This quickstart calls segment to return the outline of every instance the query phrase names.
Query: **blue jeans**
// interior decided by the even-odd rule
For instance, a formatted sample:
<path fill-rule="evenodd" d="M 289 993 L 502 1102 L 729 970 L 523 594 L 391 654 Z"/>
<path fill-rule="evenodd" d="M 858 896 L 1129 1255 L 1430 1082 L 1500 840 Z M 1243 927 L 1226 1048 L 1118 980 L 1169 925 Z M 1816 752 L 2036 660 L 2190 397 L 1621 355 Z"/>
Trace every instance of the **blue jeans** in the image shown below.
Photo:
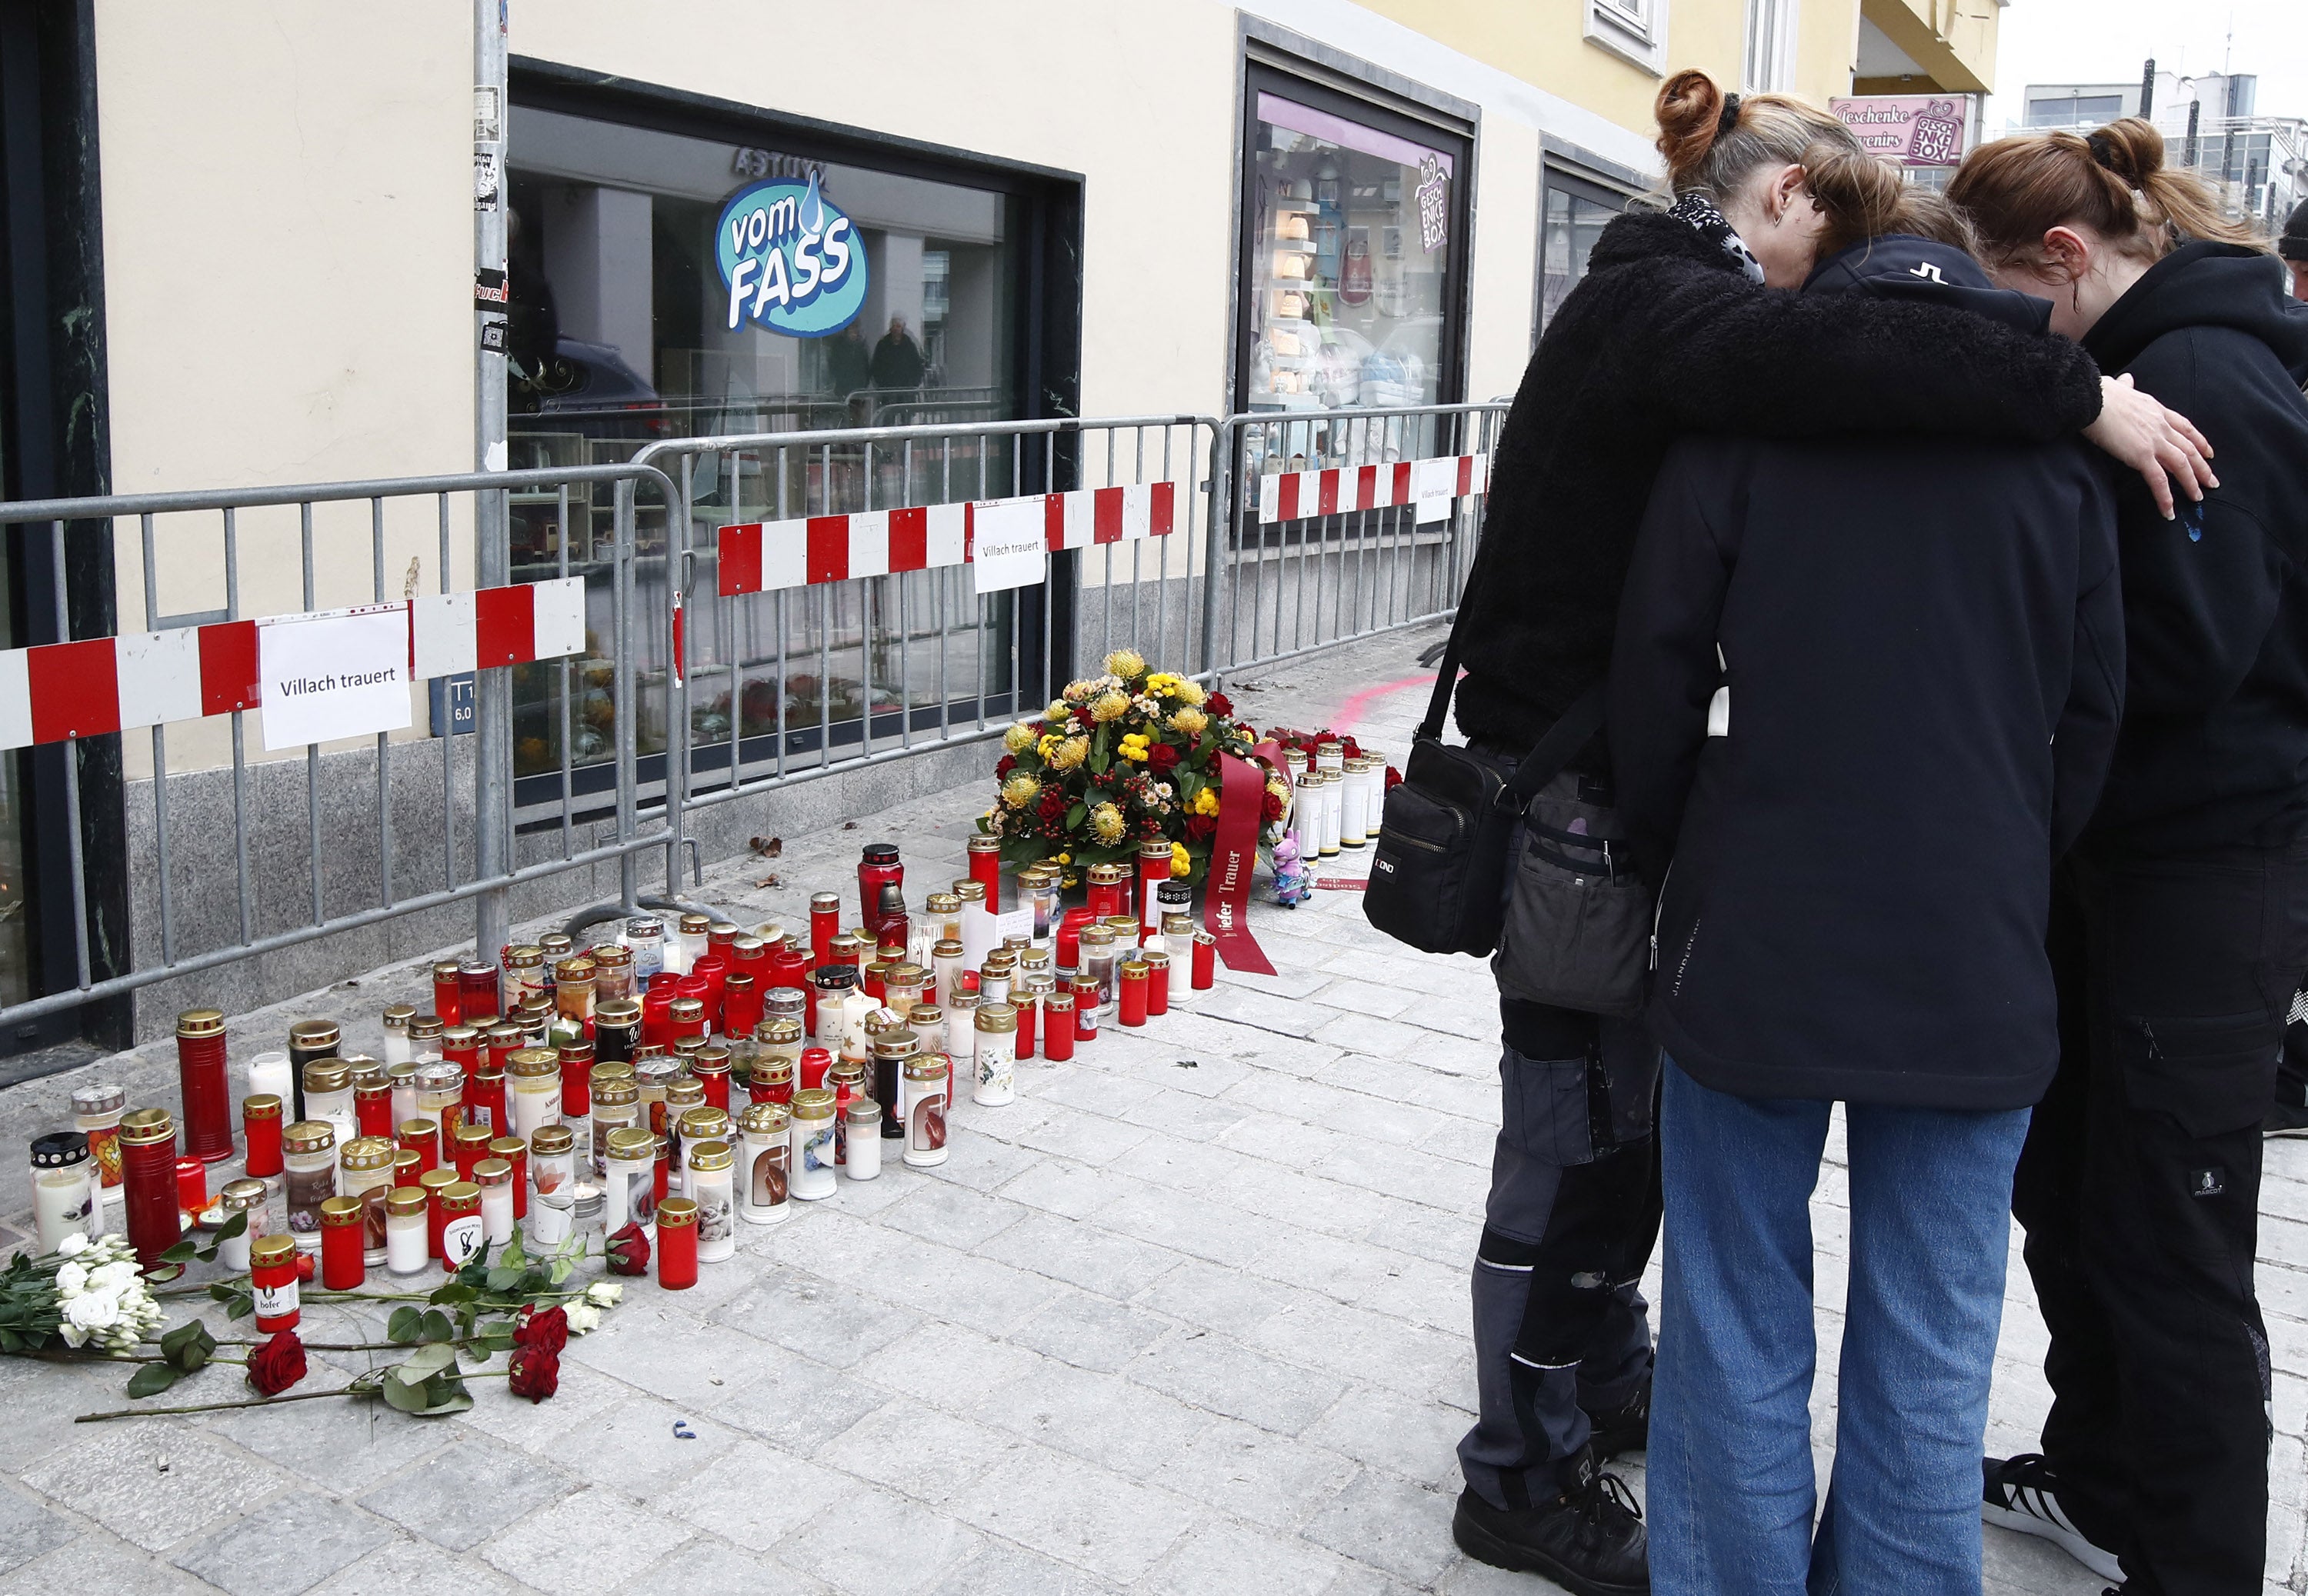
<path fill-rule="evenodd" d="M 1979 1466 L 2006 1274 L 2012 1173 L 2028 1126 L 2028 1111 L 1968 1112 L 1856 1104 L 1847 1106 L 1851 1223 L 1849 1283 L 1838 1386 L 1837 1448 L 1827 1505 L 1813 1532 L 1815 1484 L 1808 1403 L 1815 1362 L 1810 1207 L 1832 1105 L 1823 1101 L 1743 1099 L 1701 1087 L 1669 1060 L 1664 1070 L 1661 1122 L 1665 1213 L 1664 1286 L 1648 1463 L 1651 1589 L 1660 1596 L 1977 1596 L 1982 1582 Z"/>

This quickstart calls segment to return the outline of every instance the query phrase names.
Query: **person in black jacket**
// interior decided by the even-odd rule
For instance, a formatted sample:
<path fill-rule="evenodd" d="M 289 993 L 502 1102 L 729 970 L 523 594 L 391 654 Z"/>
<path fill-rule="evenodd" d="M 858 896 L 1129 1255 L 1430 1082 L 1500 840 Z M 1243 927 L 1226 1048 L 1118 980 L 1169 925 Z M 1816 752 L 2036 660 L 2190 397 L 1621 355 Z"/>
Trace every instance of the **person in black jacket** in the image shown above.
<path fill-rule="evenodd" d="M 2169 494 L 2166 467 L 2194 490 L 2208 471 L 2184 422 L 2098 372 L 2073 346 L 1938 304 L 1794 293 L 1823 254 L 1890 228 L 1882 171 L 1838 118 L 1781 95 L 1723 96 L 1703 73 L 1682 72 L 1663 86 L 1657 107 L 1675 209 L 1632 211 L 1610 223 L 1538 345 L 1494 450 L 1485 527 L 1455 630 L 1468 670 L 1457 691 L 1459 727 L 1480 751 L 1510 766 L 1604 678 L 1626 564 L 1659 461 L 1676 437 L 1694 431 L 1795 438 L 1932 434 L 2040 442 L 2082 432 Z M 1647 1308 L 1637 1288 L 1658 1225 L 1652 1119 L 1658 1053 L 1639 1024 L 1512 997 L 1502 974 L 1502 1129 L 1471 1288 L 1480 1413 L 1458 1451 L 1466 1482 L 1452 1527 L 1460 1549 L 1486 1563 L 1542 1572 L 1576 1592 L 1641 1590 L 1642 1528 L 1595 1464 L 1644 1445 L 1650 1351 Z M 1609 804 L 1611 768 L 1599 737 L 1542 792 L 1549 801 Z"/>
<path fill-rule="evenodd" d="M 1980 1589 L 1982 1543 L 1968 1472 L 1984 1434 L 2008 1253 L 2011 1169 L 2059 1055 L 2054 979 L 2044 950 L 2052 865 L 2091 813 L 2118 732 L 2124 658 L 2113 493 L 2080 444 L 1862 440 L 1794 444 L 1688 439 L 1670 451 L 1654 490 L 1619 610 L 1608 719 L 1620 814 L 1641 860 L 1673 862 L 1659 901 L 1649 1025 L 1667 1054 L 1660 1112 L 1667 1248 L 1648 1494 L 1652 1589 L 1662 1593 L 1835 1590 L 1957 1596 Z M 1852 1265 L 1840 1356 L 1834 1477 L 1814 1543 L 1810 1395 L 1814 1364 L 1810 1202 L 1836 1101 L 1846 1104 Z M 1805 291 L 1959 305 L 2031 333 L 2044 328 L 2048 304 L 1993 288 L 1976 262 L 1947 245 L 1899 236 L 1864 242 L 1821 266 Z"/>
<path fill-rule="evenodd" d="M 1974 220 L 1998 280 L 2053 295 L 2054 329 L 2198 422 L 2219 449 L 2220 484 L 2175 527 L 2128 486 L 2119 498 L 2122 578 L 2129 643 L 2126 715 L 2101 805 L 2056 877 L 2049 951 L 2060 985 L 2063 1056 L 2020 1161 L 2013 1206 L 2051 1341 L 2045 1365 L 2054 1395 L 2039 1455 L 1987 1461 L 1984 1510 L 1991 1520 L 2047 1536 L 2135 1596 L 2222 1596 L 2262 1589 L 2270 1354 L 2253 1287 L 2261 1141 L 2289 1001 L 2308 955 L 2308 322 L 2284 295 L 2282 270 L 2190 175 L 2163 170 L 2163 140 L 2148 122 L 2130 118 L 2088 134 L 2039 133 L 1985 145 L 1964 164 L 1949 193 Z"/>

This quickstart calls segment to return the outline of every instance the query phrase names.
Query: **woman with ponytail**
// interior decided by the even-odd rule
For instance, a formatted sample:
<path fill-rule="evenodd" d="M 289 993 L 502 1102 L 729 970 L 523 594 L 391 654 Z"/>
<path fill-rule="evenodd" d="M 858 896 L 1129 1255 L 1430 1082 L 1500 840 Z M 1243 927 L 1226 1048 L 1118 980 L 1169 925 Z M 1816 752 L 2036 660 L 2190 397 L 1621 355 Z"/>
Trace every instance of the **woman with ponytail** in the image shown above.
<path fill-rule="evenodd" d="M 1782 95 L 1724 96 L 1703 73 L 1682 72 L 1665 84 L 1656 104 L 1672 209 L 1637 209 L 1610 223 L 1537 348 L 1494 452 L 1486 528 L 1457 624 L 1459 728 L 1503 768 L 1517 763 L 1559 719 L 1596 716 L 1636 533 L 1664 455 L 1680 435 L 1701 432 L 1792 439 L 1929 435 L 2041 443 L 2082 433 L 2169 497 L 2168 470 L 2192 496 L 2209 473 L 2186 423 L 2099 373 L 2074 346 L 1955 309 L 1877 294 L 1797 294 L 1825 256 L 1884 232 L 1934 232 L 1934 215 L 1834 116 Z M 1659 1197 L 1652 1122 L 1660 1056 L 1639 1019 L 1597 1016 L 1503 994 L 1503 1126 L 1472 1285 L 1480 1416 L 1458 1449 L 1467 1483 L 1453 1525 L 1459 1545 L 1486 1563 L 1542 1573 L 1581 1596 L 1649 1590 L 1644 1528 L 1600 1462 L 1646 1444 L 1651 1360 L 1648 1308 L 1637 1287 L 1658 1229 Z M 1611 777 L 1607 747 L 1593 738 L 1541 796 L 1609 809 Z"/>
<path fill-rule="evenodd" d="M 2269 1351 L 2253 1287 L 2261 1146 L 2290 998 L 2308 956 L 2308 322 L 2286 296 L 2281 264 L 2190 175 L 2165 168 L 2163 139 L 2147 121 L 2128 118 L 2088 134 L 2048 131 L 2002 140 L 1975 151 L 1950 185 L 1999 281 L 2052 300 L 2053 323 L 2100 365 L 2193 417 L 2219 449 L 2219 483 L 2175 526 L 2131 484 L 2118 494 L 2119 546 L 2129 652 L 2125 717 L 2101 805 L 2054 878 L 2050 954 L 2061 997 L 2062 1060 L 2020 1161 L 2013 1206 L 2051 1341 L 2045 1365 L 2054 1394 L 2039 1454 L 1986 1462 L 1987 1518 L 2052 1540 L 2133 1596 L 2256 1592 L 2263 1587 Z"/>

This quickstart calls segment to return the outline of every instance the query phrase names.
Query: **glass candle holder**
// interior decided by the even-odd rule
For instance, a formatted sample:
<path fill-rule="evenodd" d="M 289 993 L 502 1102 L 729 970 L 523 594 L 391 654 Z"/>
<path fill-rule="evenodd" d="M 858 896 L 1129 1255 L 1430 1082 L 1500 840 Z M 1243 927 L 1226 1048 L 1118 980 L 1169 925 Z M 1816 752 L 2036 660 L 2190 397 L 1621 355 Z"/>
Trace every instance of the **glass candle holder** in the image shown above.
<path fill-rule="evenodd" d="M 493 1139 L 487 1149 L 489 1158 L 506 1163 L 512 1170 L 511 1188 L 514 1220 L 519 1221 L 527 1217 L 530 1185 L 528 1171 L 530 1144 L 525 1138 L 516 1136 L 505 1136 Z"/>
<path fill-rule="evenodd" d="M 428 1197 L 421 1188 L 398 1186 L 390 1192 L 386 1201 L 388 1270 L 392 1275 L 404 1276 L 423 1273 L 430 1259 L 427 1231 Z"/>
<path fill-rule="evenodd" d="M 1052 991 L 1042 997 L 1040 1051 L 1045 1059 L 1056 1063 L 1069 1060 L 1074 1056 L 1075 1033 L 1075 999 L 1071 991 Z"/>
<path fill-rule="evenodd" d="M 656 1151 L 657 1137 L 642 1126 L 622 1126 L 607 1131 L 604 1148 L 606 1206 L 603 1223 L 611 1235 L 630 1223 L 641 1225 L 645 1232 L 655 1225 L 657 1216 Z"/>
<path fill-rule="evenodd" d="M 228 1273 L 245 1273 L 249 1270 L 252 1243 L 270 1231 L 269 1189 L 265 1181 L 247 1177 L 227 1181 L 220 1196 L 220 1206 L 224 1221 L 228 1223 L 235 1215 L 242 1216 L 243 1229 L 237 1236 L 220 1238 L 216 1262 Z"/>
<path fill-rule="evenodd" d="M 980 1104 L 999 1105 L 1013 1102 L 1017 1010 L 1006 1002 L 980 1005 L 975 1016 L 977 1040 L 972 1099 Z"/>
<path fill-rule="evenodd" d="M 174 1120 L 164 1110 L 142 1109 L 124 1114 L 118 1126 L 118 1147 L 122 1169 L 126 1234 L 145 1269 L 158 1266 L 162 1254 L 177 1244 L 183 1231 L 176 1179 L 177 1141 Z"/>
<path fill-rule="evenodd" d="M 617 1128 L 643 1128 L 641 1118 L 640 1089 L 627 1065 L 598 1065 L 592 1080 L 590 1131 L 590 1171 L 597 1183 L 607 1179 L 606 1148 L 607 1137 Z"/>
<path fill-rule="evenodd" d="M 1150 967 L 1144 960 L 1133 958 L 1121 961 L 1117 967 L 1117 1018 L 1124 1027 L 1138 1028 L 1146 1025 L 1149 1011 Z"/>
<path fill-rule="evenodd" d="M 736 1181 L 739 1215 L 749 1223 L 766 1224 L 779 1223 L 787 1216 L 790 1161 L 790 1116 L 782 1103 L 757 1103 L 748 1106 L 737 1119 L 739 1163 Z"/>
<path fill-rule="evenodd" d="M 621 940 L 633 955 L 633 967 L 635 977 L 644 981 L 666 969 L 665 952 L 665 931 L 662 921 L 653 916 L 643 916 L 627 920 Z"/>
<path fill-rule="evenodd" d="M 449 1187 L 459 1183 L 458 1172 L 452 1168 L 437 1168 L 425 1171 L 417 1183 L 426 1200 L 427 1259 L 439 1260 L 443 1256 L 443 1232 L 446 1219 L 441 1206 L 441 1196 Z"/>
<path fill-rule="evenodd" d="M 226 1056 L 227 1043 L 225 1018 L 220 1010 L 197 1008 L 178 1015 L 176 1032 L 186 1154 L 210 1163 L 228 1158 L 234 1150 L 230 1094 Z"/>
<path fill-rule="evenodd" d="M 641 1004 L 629 997 L 605 998 L 597 1005 L 593 1034 L 596 1062 L 631 1062 L 642 1040 L 643 1017 Z"/>
<path fill-rule="evenodd" d="M 687 1149 L 684 1197 L 697 1206 L 697 1251 L 700 1263 L 727 1261 L 736 1252 L 735 1149 L 729 1139 L 692 1141 Z M 660 1237 L 666 1229 L 660 1207 Z"/>
<path fill-rule="evenodd" d="M 292 1236 L 270 1234 L 251 1244 L 251 1283 L 255 1327 L 260 1334 L 269 1335 L 296 1327 L 300 1317 L 297 1246 Z"/>
<path fill-rule="evenodd" d="M 820 1201 L 835 1194 L 838 1129 L 836 1093 L 831 1088 L 815 1087 L 796 1092 L 789 1116 L 790 1161 L 789 1196 L 803 1201 Z"/>
<path fill-rule="evenodd" d="M 514 1172 L 510 1162 L 493 1156 L 476 1164 L 473 1182 L 478 1186 L 484 1237 L 492 1247 L 501 1247 L 512 1240 L 516 1222 L 514 1212 Z"/>
<path fill-rule="evenodd" d="M 303 1066 L 304 1119 L 327 1122 L 335 1128 L 340 1144 L 351 1139 L 358 1132 L 349 1072 L 341 1060 L 332 1056 L 314 1060 Z"/>
<path fill-rule="evenodd" d="M 560 1117 L 565 1121 L 583 1122 L 590 1113 L 590 1079 L 596 1059 L 595 1044 L 581 1039 L 563 1043 L 557 1050 L 561 1085 Z"/>
<path fill-rule="evenodd" d="M 284 1194 L 287 1230 L 301 1250 L 316 1251 L 320 1244 L 320 1205 L 335 1194 L 338 1159 L 335 1125 L 322 1120 L 293 1122 L 284 1129 Z"/>
<path fill-rule="evenodd" d="M 877 1180 L 882 1169 L 884 1113 L 880 1103 L 871 1097 L 857 1097 L 842 1108 L 846 1129 L 844 1154 L 840 1161 L 844 1174 L 852 1180 Z"/>
<path fill-rule="evenodd" d="M 444 1152 L 450 1164 L 462 1180 L 471 1180 L 473 1169 L 487 1154 L 488 1145 L 495 1137 L 491 1128 L 485 1125 L 469 1123 L 456 1127 L 450 1134 L 444 1146 Z"/>
<path fill-rule="evenodd" d="M 444 1270 L 454 1272 L 479 1253 L 485 1242 L 485 1222 L 480 1213 L 481 1200 L 480 1188 L 471 1180 L 460 1180 L 442 1188 L 439 1199 L 442 1216 L 442 1260 Z"/>
<path fill-rule="evenodd" d="M 88 1138 L 91 1158 L 97 1166 L 100 1200 L 119 1199 L 124 1181 L 124 1165 L 118 1133 L 125 1108 L 125 1089 L 115 1085 L 99 1084 L 75 1089 L 72 1095 L 75 1130 Z"/>
<path fill-rule="evenodd" d="M 588 955 L 595 967 L 594 986 L 597 1022 L 601 1005 L 614 1001 L 631 1001 L 635 998 L 637 984 L 631 950 L 619 943 L 612 942 L 595 946 Z"/>
<path fill-rule="evenodd" d="M 532 1194 L 564 1193 L 573 1185 L 577 1175 L 576 1132 L 565 1123 L 541 1127 L 529 1141 L 528 1184 Z"/>
<path fill-rule="evenodd" d="M 902 1109 L 906 1132 L 901 1161 L 911 1167 L 933 1167 L 947 1161 L 947 1121 L 951 1088 L 951 1064 L 946 1055 L 918 1055 L 908 1060 L 904 1073 Z"/>
<path fill-rule="evenodd" d="M 280 1175 L 284 1170 L 282 1137 L 285 1105 L 280 1096 L 269 1093 L 248 1096 L 241 1103 L 245 1148 L 245 1172 L 251 1177 L 270 1178 Z"/>
<path fill-rule="evenodd" d="M 510 1098 L 510 1120 L 506 1133 L 526 1138 L 544 1125 L 555 1121 L 564 1109 L 561 1054 L 550 1048 L 516 1049 L 508 1060 L 506 1075 Z"/>
<path fill-rule="evenodd" d="M 56 1132 L 33 1139 L 30 1151 L 37 1246 L 41 1254 L 56 1253 L 68 1237 L 76 1234 L 90 1239 L 101 1234 L 101 1210 L 93 1163 L 85 1136 L 76 1132 Z"/>
<path fill-rule="evenodd" d="M 396 1129 L 395 1139 L 400 1147 L 418 1154 L 419 1172 L 440 1166 L 442 1159 L 442 1141 L 439 1124 L 433 1120 L 418 1118 L 402 1122 Z"/>
<path fill-rule="evenodd" d="M 356 1200 L 362 1206 L 364 1261 L 371 1267 L 385 1264 L 387 1242 L 384 1202 L 394 1182 L 398 1148 L 393 1142 L 384 1137 L 361 1137 L 344 1144 L 340 1150 L 337 1182 L 338 1196 Z"/>
<path fill-rule="evenodd" d="M 434 1015 L 447 1024 L 456 1023 L 460 1017 L 461 991 L 459 964 L 455 961 L 435 962 L 431 967 Z"/>
<path fill-rule="evenodd" d="M 1148 967 L 1147 1013 L 1150 1016 L 1158 1016 L 1168 1012 L 1168 1000 L 1170 957 L 1165 948 L 1149 948 L 1141 952 L 1140 958 Z"/>
<path fill-rule="evenodd" d="M 694 1287 L 698 1281 L 699 1252 L 699 1206 L 688 1198 L 669 1198 L 660 1210 L 656 1244 L 659 1284 L 665 1290 L 683 1290 Z"/>
<path fill-rule="evenodd" d="M 458 1015 L 460 1022 L 469 1024 L 478 1016 L 500 1014 L 499 973 L 495 965 L 478 960 L 461 961 L 458 968 L 459 989 Z"/>
<path fill-rule="evenodd" d="M 357 1291 L 366 1282 L 363 1204 L 357 1198 L 340 1195 L 324 1200 L 320 1208 L 321 1239 L 321 1283 L 330 1291 Z"/>
<path fill-rule="evenodd" d="M 290 1105 L 293 1117 L 297 1120 L 315 1118 L 302 1100 L 306 1067 L 319 1059 L 337 1057 L 342 1035 L 337 1023 L 325 1020 L 305 1020 L 290 1025 L 288 1034 L 288 1053 L 296 1085 Z"/>
<path fill-rule="evenodd" d="M 383 1043 L 383 1062 L 387 1065 L 407 1061 L 414 1056 L 409 1044 L 408 1026 L 418 1017 L 415 1007 L 406 1002 L 387 1006 L 381 1013 Z"/>

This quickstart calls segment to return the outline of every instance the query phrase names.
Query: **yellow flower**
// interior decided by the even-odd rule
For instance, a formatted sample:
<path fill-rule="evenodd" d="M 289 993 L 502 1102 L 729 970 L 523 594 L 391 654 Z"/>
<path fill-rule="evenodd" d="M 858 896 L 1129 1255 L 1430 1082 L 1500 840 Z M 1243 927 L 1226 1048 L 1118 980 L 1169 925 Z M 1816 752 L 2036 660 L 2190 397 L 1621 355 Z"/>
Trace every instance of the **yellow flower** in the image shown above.
<path fill-rule="evenodd" d="M 1193 802 L 1193 811 L 1197 814 L 1215 816 L 1220 810 L 1219 794 L 1215 787 L 1206 785 L 1198 791 Z"/>
<path fill-rule="evenodd" d="M 1100 803 L 1092 812 L 1089 818 L 1093 833 L 1102 844 L 1112 845 L 1121 839 L 1124 828 L 1124 817 L 1118 808 L 1110 803 Z"/>
<path fill-rule="evenodd" d="M 1070 771 L 1079 767 L 1087 756 L 1089 742 L 1086 737 L 1075 736 L 1064 739 L 1048 758 L 1048 764 L 1058 771 Z"/>
<path fill-rule="evenodd" d="M 1061 722 L 1070 718 L 1070 711 L 1065 702 L 1062 699 L 1054 699 L 1045 708 L 1045 718 L 1049 721 Z"/>
<path fill-rule="evenodd" d="M 1098 697 L 1090 706 L 1094 721 L 1108 724 L 1127 713 L 1130 708 L 1130 698 L 1122 692 L 1110 691 Z"/>
<path fill-rule="evenodd" d="M 1150 738 L 1143 734 L 1130 734 L 1124 736 L 1117 750 L 1119 756 L 1127 760 L 1143 762 L 1148 759 Z"/>
<path fill-rule="evenodd" d="M 1208 727 L 1209 718 L 1203 711 L 1196 708 L 1187 707 L 1175 711 L 1169 718 L 1170 728 L 1190 736 L 1198 736 Z"/>
<path fill-rule="evenodd" d="M 1003 735 L 1004 748 L 1012 755 L 1023 753 L 1037 742 L 1037 729 L 1029 723 L 1014 724 Z"/>
<path fill-rule="evenodd" d="M 1032 803 L 1040 794 L 1040 784 L 1035 777 L 1023 772 L 1015 772 L 1004 782 L 1001 789 L 1001 796 L 1003 802 L 1012 808 L 1022 809 Z"/>
<path fill-rule="evenodd" d="M 1174 842 L 1172 845 L 1170 868 L 1172 879 L 1183 879 L 1188 877 L 1192 871 L 1192 860 L 1188 851 L 1183 843 Z"/>
<path fill-rule="evenodd" d="M 1147 662 L 1141 655 L 1132 649 L 1121 649 L 1109 654 L 1104 661 L 1107 673 L 1125 682 L 1132 681 L 1147 673 Z"/>
<path fill-rule="evenodd" d="M 1072 856 L 1070 852 L 1061 852 L 1056 856 L 1056 861 L 1062 864 L 1072 863 Z"/>
<path fill-rule="evenodd" d="M 1064 744 L 1064 737 L 1055 734 L 1045 734 L 1037 741 L 1036 747 L 1038 756 L 1046 761 L 1049 759 L 1056 749 Z"/>
<path fill-rule="evenodd" d="M 1199 708 L 1205 702 L 1207 695 L 1204 689 L 1198 683 L 1189 680 L 1182 680 L 1177 684 L 1176 696 L 1190 706 Z"/>

